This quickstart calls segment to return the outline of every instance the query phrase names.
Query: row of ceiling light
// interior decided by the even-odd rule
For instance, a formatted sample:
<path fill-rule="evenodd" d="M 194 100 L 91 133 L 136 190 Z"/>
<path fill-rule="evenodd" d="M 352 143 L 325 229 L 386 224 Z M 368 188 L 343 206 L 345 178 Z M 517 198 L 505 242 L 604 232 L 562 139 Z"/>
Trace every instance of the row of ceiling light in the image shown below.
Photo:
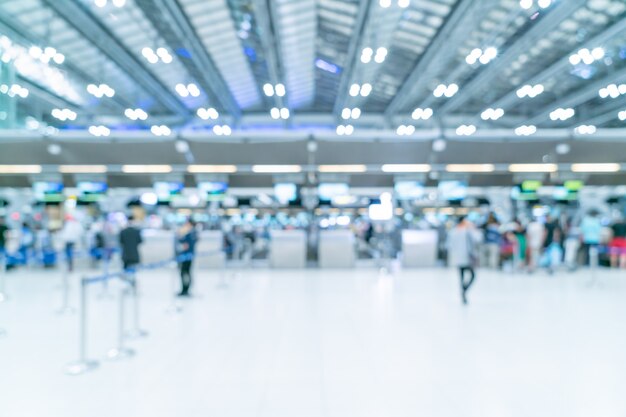
<path fill-rule="evenodd" d="M 321 173 L 358 173 L 373 172 L 396 173 L 427 173 L 435 170 L 431 164 L 385 164 L 375 167 L 362 164 L 352 164 L 350 165 L 318 165 L 314 169 Z M 617 163 L 574 163 L 569 165 L 569 171 L 579 173 L 613 173 L 621 171 L 621 165 Z M 552 163 L 540 163 L 520 164 L 516 163 L 507 166 L 506 171 L 513 173 L 553 173 L 559 171 L 560 165 Z M 496 165 L 488 163 L 483 164 L 447 164 L 443 168 L 446 172 L 455 173 L 489 173 L 496 172 Z M 130 174 L 152 174 L 173 172 L 174 168 L 170 165 L 122 165 L 120 172 Z M 304 172 L 305 168 L 301 165 L 253 165 L 250 169 L 252 173 L 267 174 L 294 173 Z M 235 165 L 187 165 L 186 171 L 193 174 L 206 173 L 237 173 L 240 169 Z M 57 168 L 58 172 L 65 174 L 108 173 L 107 165 L 62 165 Z M 0 174 L 37 174 L 43 172 L 43 167 L 39 165 L 0 165 Z"/>

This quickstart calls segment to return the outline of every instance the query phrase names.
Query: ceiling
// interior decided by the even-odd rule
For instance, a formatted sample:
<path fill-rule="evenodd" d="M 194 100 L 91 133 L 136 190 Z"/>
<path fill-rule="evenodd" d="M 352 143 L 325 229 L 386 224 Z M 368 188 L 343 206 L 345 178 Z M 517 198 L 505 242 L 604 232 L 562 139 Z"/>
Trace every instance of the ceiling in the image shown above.
<path fill-rule="evenodd" d="M 534 163 L 553 153 L 555 142 L 574 142 L 571 153 L 560 158 L 588 162 L 623 162 L 623 130 L 626 126 L 626 2 L 620 0 L 127 0 L 0 0 L 0 147 L 0 163 L 190 163 L 189 157 L 207 163 L 311 163 L 305 140 L 320 140 L 314 159 L 319 163 L 519 162 Z M 433 138 L 449 138 L 448 148 L 435 154 L 431 148 Z M 174 140 L 189 141 L 190 154 L 176 153 Z M 61 142 L 64 151 L 57 156 L 48 153 L 46 143 Z M 74 115 L 64 121 L 53 115 L 55 109 L 65 109 Z M 102 137 L 94 137 L 93 125 L 106 127 Z M 198 109 L 212 109 L 214 117 L 199 117 Z M 560 121 L 555 109 L 574 110 Z M 501 116 L 488 119 L 485 109 L 499 110 Z M 530 136 L 521 135 L 520 126 L 532 126 Z M 29 91 L 27 96 L 11 89 L 16 84 Z M 128 115 L 143 109 L 145 121 Z M 119 143 L 118 138 L 131 136 L 142 140 Z M 155 131 L 154 126 L 167 126 L 167 131 Z"/>

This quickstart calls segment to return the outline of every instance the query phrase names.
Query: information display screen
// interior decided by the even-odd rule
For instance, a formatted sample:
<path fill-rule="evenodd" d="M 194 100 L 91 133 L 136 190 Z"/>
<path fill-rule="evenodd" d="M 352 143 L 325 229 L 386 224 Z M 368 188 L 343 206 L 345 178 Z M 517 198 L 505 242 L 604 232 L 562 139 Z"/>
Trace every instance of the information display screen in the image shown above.
<path fill-rule="evenodd" d="M 515 200 L 527 201 L 538 200 L 538 189 L 542 186 L 542 182 L 537 180 L 527 180 L 516 186 L 512 188 L 511 197 Z"/>
<path fill-rule="evenodd" d="M 217 182 L 201 182 L 198 184 L 198 188 L 205 196 L 208 201 L 223 201 L 226 193 L 228 189 L 228 184 L 225 182 Z"/>
<path fill-rule="evenodd" d="M 320 202 L 331 202 L 334 198 L 347 195 L 349 194 L 349 185 L 346 183 L 320 183 L 318 187 L 318 194 Z"/>
<path fill-rule="evenodd" d="M 42 181 L 33 183 L 33 191 L 35 198 L 38 202 L 60 202 L 64 201 L 64 195 L 63 193 L 64 187 L 63 183 L 55 182 L 47 182 Z"/>
<path fill-rule="evenodd" d="M 410 200 L 421 199 L 424 194 L 424 187 L 422 183 L 415 181 L 399 181 L 395 183 L 394 188 L 395 194 L 397 199 L 402 200 Z"/>
<path fill-rule="evenodd" d="M 86 202 L 94 202 L 99 200 L 106 195 L 108 188 L 107 183 L 100 181 L 93 182 L 91 181 L 84 181 L 77 184 L 80 193 L 79 200 Z"/>
<path fill-rule="evenodd" d="M 287 204 L 294 201 L 298 199 L 298 194 L 297 185 L 293 183 L 278 183 L 274 185 L 274 195 L 277 201 L 281 204 Z"/>
<path fill-rule="evenodd" d="M 438 192 L 440 200 L 455 201 L 459 201 L 464 199 L 467 195 L 467 183 L 463 181 L 440 181 L 438 185 Z"/>
<path fill-rule="evenodd" d="M 180 195 L 184 187 L 183 183 L 177 182 L 154 182 L 154 190 L 157 196 L 158 202 L 170 202 L 173 196 Z"/>

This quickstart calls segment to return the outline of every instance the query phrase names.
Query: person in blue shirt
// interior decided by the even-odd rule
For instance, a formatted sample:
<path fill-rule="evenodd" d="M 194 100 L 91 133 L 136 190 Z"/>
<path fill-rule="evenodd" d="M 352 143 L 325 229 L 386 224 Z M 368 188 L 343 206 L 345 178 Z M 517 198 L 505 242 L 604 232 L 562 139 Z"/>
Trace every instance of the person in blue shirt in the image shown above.
<path fill-rule="evenodd" d="M 600 244 L 602 232 L 602 225 L 599 216 L 599 212 L 596 210 L 591 210 L 583 219 L 581 223 L 580 230 L 582 235 L 583 247 L 583 254 L 585 261 L 585 265 L 589 265 L 589 252 L 592 247 L 596 247 Z"/>
<path fill-rule="evenodd" d="M 191 270 L 193 258 L 195 254 L 195 248 L 197 240 L 194 223 L 188 218 L 179 229 L 177 233 L 176 248 L 176 252 L 178 259 L 181 281 L 181 291 L 177 296 L 184 297 L 188 297 L 192 282 Z"/>

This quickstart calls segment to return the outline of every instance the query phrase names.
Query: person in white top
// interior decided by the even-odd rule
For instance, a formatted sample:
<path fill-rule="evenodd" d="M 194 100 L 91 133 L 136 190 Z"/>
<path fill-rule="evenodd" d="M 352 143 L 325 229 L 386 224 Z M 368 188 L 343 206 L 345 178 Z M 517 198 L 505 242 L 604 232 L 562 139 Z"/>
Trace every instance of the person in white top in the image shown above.
<path fill-rule="evenodd" d="M 447 242 L 447 246 L 449 259 L 449 265 L 457 267 L 459 269 L 462 299 L 463 303 L 467 305 L 467 299 L 466 294 L 473 283 L 475 279 L 475 268 L 477 261 L 477 246 L 478 236 L 473 224 L 465 217 L 461 217 L 457 225 L 449 231 Z M 465 272 L 469 273 L 470 279 L 466 283 L 465 276 Z"/>
<path fill-rule="evenodd" d="M 66 215 L 65 222 L 60 234 L 60 239 L 64 242 L 65 254 L 69 272 L 74 271 L 74 250 L 84 233 L 84 230 L 81 224 L 71 215 Z"/>
<path fill-rule="evenodd" d="M 529 258 L 528 263 L 529 271 L 534 271 L 538 267 L 545 235 L 545 226 L 536 218 L 528 224 L 527 231 L 527 244 L 529 252 Z"/>

